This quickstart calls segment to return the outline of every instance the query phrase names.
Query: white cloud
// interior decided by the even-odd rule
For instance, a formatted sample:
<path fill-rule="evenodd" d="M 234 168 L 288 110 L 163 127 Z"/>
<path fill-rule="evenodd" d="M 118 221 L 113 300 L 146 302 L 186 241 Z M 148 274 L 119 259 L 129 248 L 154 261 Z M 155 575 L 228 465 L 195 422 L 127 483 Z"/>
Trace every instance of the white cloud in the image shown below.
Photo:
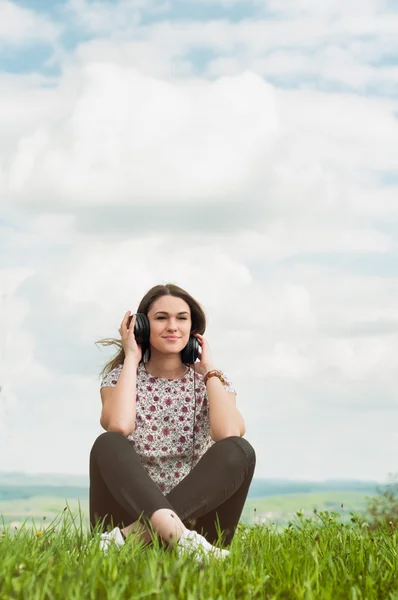
<path fill-rule="evenodd" d="M 195 82 L 174 84 L 144 76 L 138 72 L 107 63 L 87 66 L 80 72 L 81 95 L 70 107 L 70 117 L 51 126 L 38 124 L 36 129 L 19 140 L 16 154 L 10 168 L 10 193 L 26 202 L 34 202 L 34 197 L 51 197 L 54 203 L 69 201 L 79 204 L 84 196 L 85 202 L 108 203 L 110 199 L 128 204 L 132 198 L 140 199 L 183 200 L 194 198 L 224 197 L 243 186 L 250 174 L 250 163 L 270 146 L 277 128 L 272 88 L 255 75 L 248 73 L 235 78 L 222 78 L 215 83 Z"/>
<path fill-rule="evenodd" d="M 2 102 L 7 115 L 23 115 L 20 126 L 10 127 L 11 119 L 3 120 L 4 140 L 1 149 L 3 182 L 13 200 L 33 207 L 36 198 L 55 210 L 62 209 L 66 202 L 79 206 L 84 198 L 84 204 L 117 202 L 125 204 L 157 201 L 161 202 L 218 199 L 221 203 L 232 199 L 239 204 L 250 202 L 254 222 L 258 223 L 258 212 L 266 210 L 285 219 L 287 213 L 297 216 L 304 209 L 310 211 L 309 226 L 327 213 L 330 219 L 338 222 L 339 232 L 336 238 L 333 228 L 326 232 L 321 222 L 318 237 L 322 245 L 363 251 L 376 248 L 381 251 L 394 249 L 394 241 L 386 234 L 375 230 L 368 224 L 360 231 L 353 232 L 352 221 L 368 219 L 379 210 L 388 213 L 394 203 L 388 191 L 377 204 L 371 194 L 380 195 L 375 180 L 369 186 L 369 173 L 397 169 L 396 143 L 398 128 L 392 101 L 363 99 L 355 95 L 276 90 L 251 73 L 209 81 L 188 78 L 179 83 L 144 75 L 135 69 L 108 63 L 89 64 L 68 71 L 56 87 L 42 87 L 34 82 L 7 92 Z M 311 242 L 304 228 L 296 231 L 284 221 L 281 234 L 300 238 L 311 247 Z M 291 179 L 295 180 L 296 202 L 291 202 Z M 348 221 L 343 225 L 340 216 L 343 208 Z"/>
<path fill-rule="evenodd" d="M 255 58 L 250 61 L 246 60 L 242 66 L 253 69 L 256 73 L 260 73 L 266 78 L 276 78 L 283 82 L 293 81 L 298 87 L 302 86 L 301 81 L 307 81 L 309 77 L 330 87 L 341 86 L 353 90 L 373 90 L 379 95 L 393 95 L 398 84 L 398 69 L 394 67 L 376 67 L 366 63 L 358 57 L 352 55 L 347 57 L 346 50 L 330 46 L 312 53 L 308 51 L 302 52 L 296 48 L 288 50 L 276 50 L 263 57 Z M 209 67 L 209 74 L 216 76 L 223 72 L 223 64 L 222 59 L 216 59 Z M 241 67 L 236 64 L 234 71 L 240 73 Z M 313 83 L 310 87 L 314 87 Z"/>
<path fill-rule="evenodd" d="M 331 17 L 335 17 L 343 15 L 356 15 L 360 17 L 376 15 L 380 13 L 391 11 L 391 4 L 386 0 L 324 0 L 321 4 L 315 0 L 268 0 L 264 4 L 269 11 L 286 15 L 290 17 L 303 13 L 312 15 L 317 14 L 326 15 Z"/>
<path fill-rule="evenodd" d="M 71 14 L 74 25 L 92 33 L 101 34 L 107 32 L 130 30 L 134 26 L 140 23 L 142 13 L 148 11 L 152 14 L 163 14 L 170 6 L 170 2 L 156 2 L 153 0 L 125 0 L 117 2 L 96 1 L 92 2 L 85 0 L 70 0 L 67 4 L 67 11 Z"/>
<path fill-rule="evenodd" d="M 196 22 L 192 20 L 174 21 L 165 14 L 155 22 L 143 26 L 137 19 L 126 17 L 125 10 L 132 10 L 129 4 L 100 3 L 101 10 L 94 4 L 79 2 L 82 23 L 94 11 L 97 16 L 106 11 L 107 17 L 103 19 L 103 29 L 99 28 L 100 37 L 80 45 L 78 55 L 90 61 L 119 58 L 124 64 L 130 64 L 154 76 L 182 76 L 196 74 L 198 66 L 194 57 L 198 49 L 209 51 L 209 61 L 200 67 L 207 77 L 217 77 L 228 74 L 232 75 L 251 70 L 265 77 L 272 77 L 287 86 L 331 89 L 341 86 L 350 90 L 381 95 L 395 96 L 397 83 L 397 68 L 387 64 L 381 67 L 386 60 L 397 53 L 398 14 L 391 9 L 382 10 L 379 3 L 369 2 L 358 16 L 358 3 L 317 3 L 318 9 L 302 10 L 301 2 L 294 2 L 297 12 L 286 13 L 282 3 L 277 4 L 282 13 L 269 19 L 266 12 L 257 18 L 243 19 L 237 22 L 229 22 L 227 18 Z M 148 4 L 147 10 L 151 12 L 154 7 Z"/>
<path fill-rule="evenodd" d="M 9 0 L 0 0 L 0 42 L 7 44 L 31 44 L 36 42 L 53 43 L 58 39 L 61 31 L 61 27 L 59 23 L 55 23 L 47 17 L 39 15 L 34 11 L 17 5 Z"/>
<path fill-rule="evenodd" d="M 213 48 L 216 54 L 207 64 L 205 72 L 208 77 L 217 77 L 224 73 L 237 74 L 244 70 L 252 70 L 266 78 L 271 78 L 286 87 L 333 90 L 341 88 L 372 95 L 395 96 L 398 80 L 397 66 L 388 64 L 387 59 L 397 53 L 398 15 L 381 15 L 365 17 L 359 21 L 343 15 L 341 19 L 330 21 L 320 15 L 312 14 L 307 17 L 299 17 L 285 21 L 281 19 L 256 21 L 246 21 L 236 24 L 213 24 L 213 30 L 209 27 L 207 35 L 202 42 L 203 46 Z M 190 41 L 182 39 L 184 46 L 199 44 L 194 33 Z M 212 32 L 217 26 L 220 30 L 221 44 L 212 37 Z M 158 31 L 154 30 L 151 35 L 157 40 Z"/>
<path fill-rule="evenodd" d="M 248 260 L 279 261 L 300 254 L 312 254 L 316 255 L 341 253 L 366 254 L 372 253 L 382 255 L 389 251 L 398 250 L 398 244 L 393 235 L 385 233 L 377 229 L 358 228 L 354 223 L 347 225 L 346 219 L 344 222 L 326 223 L 321 219 L 317 221 L 301 222 L 293 218 L 282 218 L 271 223 L 260 233 L 256 231 L 240 231 L 237 236 L 237 241 L 242 252 L 241 256 Z"/>

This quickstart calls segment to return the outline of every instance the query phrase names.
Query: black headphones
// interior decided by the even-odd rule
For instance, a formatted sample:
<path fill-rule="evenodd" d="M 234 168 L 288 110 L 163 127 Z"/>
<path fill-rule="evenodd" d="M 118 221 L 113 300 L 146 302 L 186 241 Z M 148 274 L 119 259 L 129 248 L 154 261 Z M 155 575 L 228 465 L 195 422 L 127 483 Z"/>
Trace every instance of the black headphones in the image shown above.
<path fill-rule="evenodd" d="M 137 344 L 142 348 L 142 357 L 150 346 L 149 342 L 150 336 L 150 324 L 147 315 L 143 313 L 136 313 L 136 320 L 134 330 L 134 334 Z M 200 355 L 199 351 L 200 347 L 199 343 L 196 337 L 190 335 L 188 343 L 181 352 L 181 359 L 184 364 L 194 364 Z M 195 435 L 196 403 L 196 379 L 195 366 L 194 369 L 194 390 L 195 406 L 194 413 L 193 436 L 191 471 L 193 466 Z M 128 318 L 127 327 L 128 329 L 134 315 L 132 315 Z"/>

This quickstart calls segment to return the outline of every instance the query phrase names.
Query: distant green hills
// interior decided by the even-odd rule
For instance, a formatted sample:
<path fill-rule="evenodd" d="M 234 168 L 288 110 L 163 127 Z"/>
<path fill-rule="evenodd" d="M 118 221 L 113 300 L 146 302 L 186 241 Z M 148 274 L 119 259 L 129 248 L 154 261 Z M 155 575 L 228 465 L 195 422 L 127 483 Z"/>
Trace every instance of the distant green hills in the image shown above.
<path fill-rule="evenodd" d="M 45 473 L 39 474 L 32 474 L 21 472 L 0 472 L 0 486 L 7 485 L 12 485 L 47 486 L 56 486 L 79 487 L 81 488 L 88 487 L 89 483 L 88 475 L 62 474 Z"/>
<path fill-rule="evenodd" d="M 16 499 L 25 499 L 37 496 L 50 496 L 60 498 L 88 498 L 89 480 L 88 476 L 83 475 L 55 474 L 28 474 L 20 472 L 0 472 L 0 502 Z M 253 478 L 247 498 L 258 498 L 296 494 L 312 494 L 341 491 L 348 492 L 359 492 L 363 494 L 376 495 L 378 486 L 383 485 L 379 482 L 371 481 L 345 480 L 306 481 L 300 481 L 281 479 Z"/>

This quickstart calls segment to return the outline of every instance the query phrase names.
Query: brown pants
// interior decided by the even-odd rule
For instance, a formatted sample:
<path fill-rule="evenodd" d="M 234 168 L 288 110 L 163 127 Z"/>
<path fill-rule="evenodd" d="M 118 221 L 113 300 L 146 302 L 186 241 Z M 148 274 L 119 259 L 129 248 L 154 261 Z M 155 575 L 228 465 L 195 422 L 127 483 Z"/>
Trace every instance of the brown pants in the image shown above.
<path fill-rule="evenodd" d="M 175 512 L 188 529 L 194 529 L 212 543 L 218 540 L 217 526 L 222 533 L 221 543 L 226 546 L 231 543 L 243 509 L 255 469 L 256 457 L 254 449 L 246 439 L 238 436 L 231 436 L 213 444 L 201 458 L 188 475 L 165 496 L 143 467 L 139 456 L 127 439 L 122 434 L 115 432 L 105 432 L 96 439 L 90 452 L 90 487 L 89 496 L 91 529 L 101 520 L 104 531 L 115 526 L 122 528 L 136 521 L 142 516 L 147 521 L 155 511 L 162 508 L 167 508 Z"/>

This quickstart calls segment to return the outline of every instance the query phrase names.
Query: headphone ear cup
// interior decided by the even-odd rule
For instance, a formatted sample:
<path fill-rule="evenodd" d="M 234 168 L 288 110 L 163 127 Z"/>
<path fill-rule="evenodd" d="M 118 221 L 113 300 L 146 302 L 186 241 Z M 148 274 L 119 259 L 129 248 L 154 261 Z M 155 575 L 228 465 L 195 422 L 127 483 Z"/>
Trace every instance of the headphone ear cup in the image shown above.
<path fill-rule="evenodd" d="M 134 329 L 134 333 L 136 340 L 137 344 L 139 344 L 143 350 L 147 349 L 149 347 L 150 329 L 149 320 L 146 314 L 142 313 L 136 313 L 136 320 Z"/>
<path fill-rule="evenodd" d="M 199 349 L 200 347 L 197 338 L 192 335 L 191 334 L 188 343 L 182 351 L 181 359 L 182 357 L 182 362 L 188 364 L 194 364 L 199 357 Z"/>

